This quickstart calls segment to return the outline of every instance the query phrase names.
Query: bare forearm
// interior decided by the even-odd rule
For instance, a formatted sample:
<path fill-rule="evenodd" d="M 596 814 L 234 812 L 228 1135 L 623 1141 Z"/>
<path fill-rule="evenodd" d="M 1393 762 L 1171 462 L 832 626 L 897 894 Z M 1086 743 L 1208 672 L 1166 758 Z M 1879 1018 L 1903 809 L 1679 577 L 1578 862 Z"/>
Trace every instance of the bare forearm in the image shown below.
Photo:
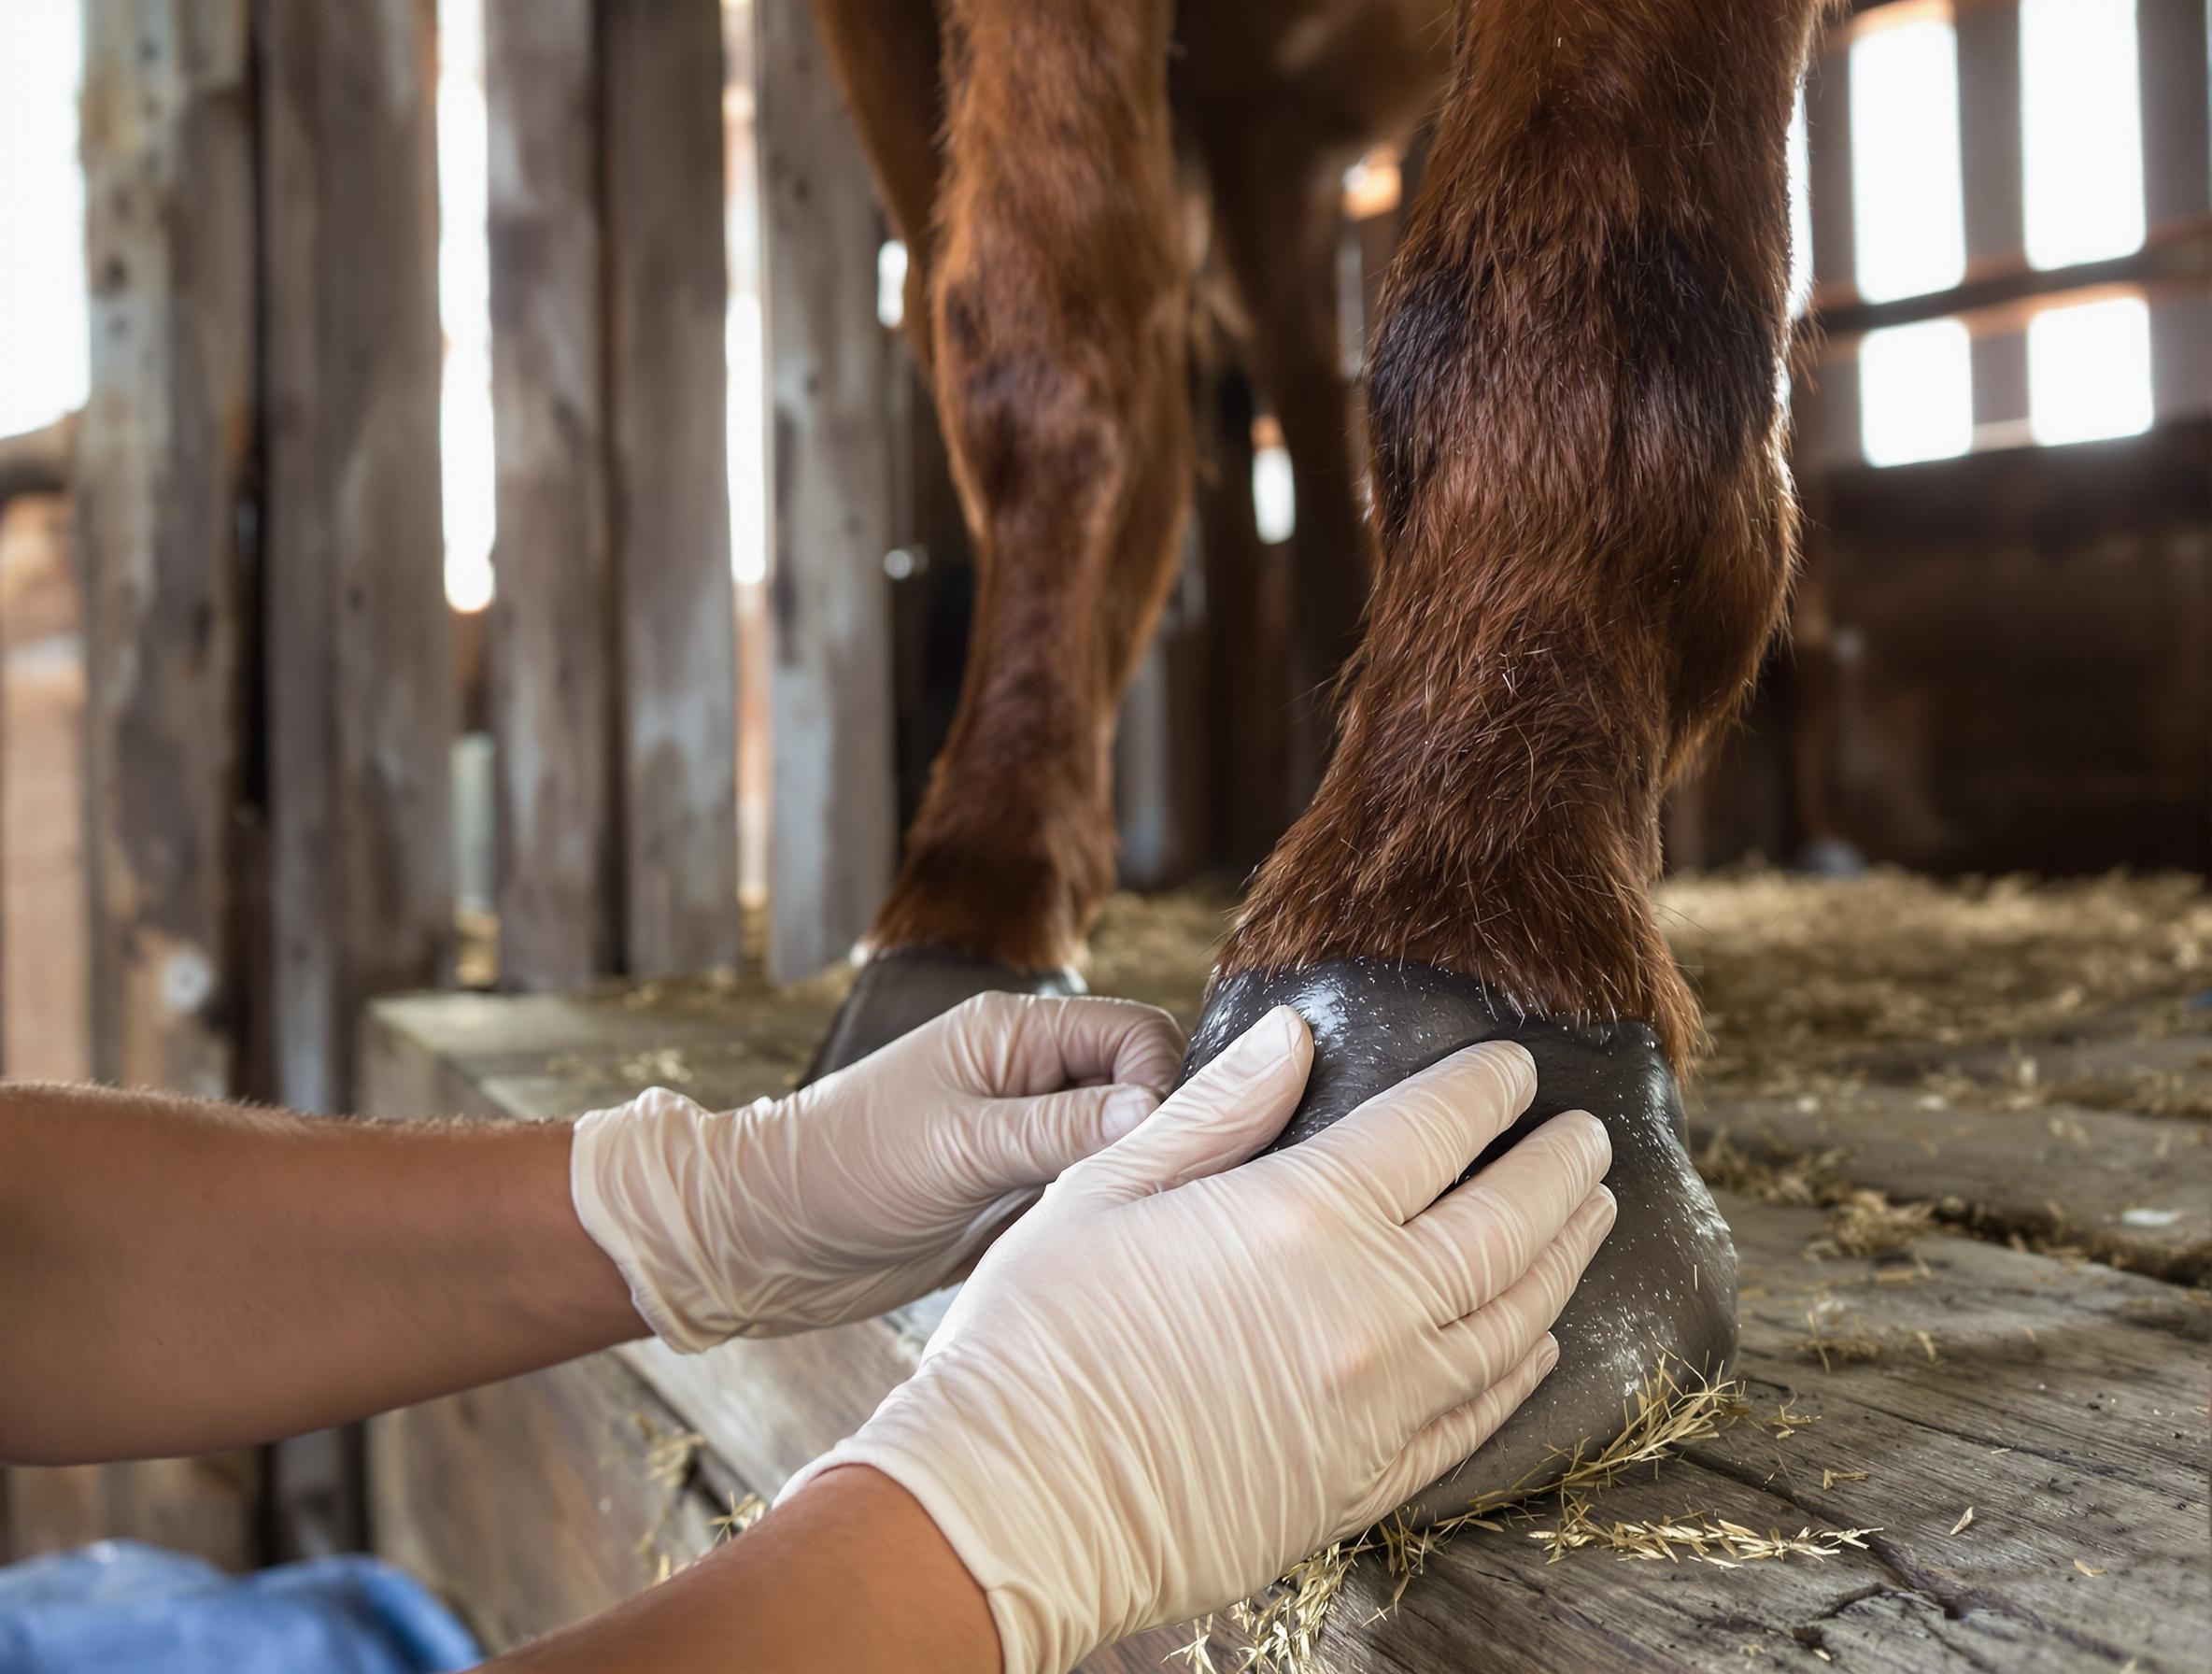
<path fill-rule="evenodd" d="M 741 1539 L 672 1579 L 607 1613 L 532 1644 L 494 1665 L 497 1674 L 773 1674 L 827 1669 L 899 1669 L 910 1674 L 996 1674 L 1001 1667 L 1000 1642 L 984 1595 L 916 1500 L 889 1478 L 865 1467 L 827 1471 Z"/>
<path fill-rule="evenodd" d="M 569 1203 L 566 1127 L 393 1126 L 320 1119 L 98 1088 L 0 1085 L 0 1460 L 58 1462 L 206 1451 L 316 1428 L 560 1360 L 643 1332 L 619 1275 L 581 1228 Z"/>

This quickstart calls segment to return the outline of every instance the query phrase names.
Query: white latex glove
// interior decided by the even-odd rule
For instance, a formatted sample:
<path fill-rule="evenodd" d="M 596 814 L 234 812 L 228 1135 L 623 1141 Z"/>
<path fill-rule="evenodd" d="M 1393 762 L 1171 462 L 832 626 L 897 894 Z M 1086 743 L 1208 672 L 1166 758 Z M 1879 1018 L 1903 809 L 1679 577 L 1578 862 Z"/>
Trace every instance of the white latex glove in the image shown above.
<path fill-rule="evenodd" d="M 1613 1219 L 1612 1198 L 1596 1184 L 1611 1160 L 1604 1128 L 1586 1113 L 1563 1114 L 1439 1202 L 1439 1195 L 1527 1104 L 1535 1087 L 1534 1064 L 1518 1045 L 1470 1047 L 1386 1092 L 1302 1145 L 1234 1168 L 1279 1131 L 1299 1097 L 1312 1059 L 1312 1037 L 1295 1011 L 1281 1007 L 1257 1024 L 1127 1138 L 1068 1171 L 978 1266 L 908 1380 L 858 1432 L 787 1483 L 787 1499 L 823 1469 L 857 1463 L 884 1471 L 915 1497 L 986 1594 L 1010 1674 L 1058 1674 L 1102 1643 L 1245 1598 L 1308 1553 L 1370 1525 L 1474 1451 L 1550 1371 L 1558 1349 L 1547 1330 Z"/>
<path fill-rule="evenodd" d="M 654 1087 L 620 1108 L 588 1114 L 575 1124 L 571 1158 L 572 1200 L 586 1229 L 627 1278 L 639 1313 L 665 1342 L 696 1353 L 734 1336 L 769 1337 L 872 1316 L 949 1284 L 1068 1166 L 1127 1133 L 1150 1114 L 1179 1072 L 1184 1039 L 1165 1012 L 1126 1000 L 983 994 L 868 1057 L 785 1099 L 714 1114 L 678 1094 Z"/>

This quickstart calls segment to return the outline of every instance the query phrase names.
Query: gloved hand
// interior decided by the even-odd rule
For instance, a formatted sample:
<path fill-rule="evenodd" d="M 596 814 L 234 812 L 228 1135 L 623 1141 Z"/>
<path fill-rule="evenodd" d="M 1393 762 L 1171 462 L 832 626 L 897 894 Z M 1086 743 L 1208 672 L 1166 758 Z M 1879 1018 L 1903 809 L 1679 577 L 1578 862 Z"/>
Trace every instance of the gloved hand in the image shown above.
<path fill-rule="evenodd" d="M 987 1596 L 1009 1674 L 1058 1674 L 1104 1642 L 1244 1598 L 1308 1553 L 1369 1525 L 1474 1451 L 1550 1370 L 1558 1351 L 1547 1330 L 1613 1219 L 1612 1198 L 1596 1184 L 1611 1159 L 1604 1128 L 1584 1113 L 1561 1114 L 1447 1197 L 1440 1194 L 1533 1097 L 1534 1064 L 1519 1045 L 1488 1043 L 1459 1053 L 1370 1101 L 1305 1144 L 1235 1168 L 1281 1128 L 1301 1094 L 1313 1048 L 1298 1014 L 1277 1008 L 1124 1140 L 1069 1170 L 976 1268 L 908 1382 L 891 1393 L 862 1430 L 791 1479 L 786 1499 L 826 1468 L 866 1464 L 915 1497 Z"/>
<path fill-rule="evenodd" d="M 1184 1039 L 1166 1013 L 1130 1001 L 983 994 L 865 1059 L 783 1099 L 716 1114 L 661 1087 L 576 1122 L 571 1151 L 572 1200 L 586 1229 L 627 1278 L 637 1311 L 664 1341 L 695 1353 L 735 1336 L 773 1336 L 876 1315 L 953 1281 L 1065 1168 L 1127 1132 L 1150 1114 L 1178 1073 Z"/>

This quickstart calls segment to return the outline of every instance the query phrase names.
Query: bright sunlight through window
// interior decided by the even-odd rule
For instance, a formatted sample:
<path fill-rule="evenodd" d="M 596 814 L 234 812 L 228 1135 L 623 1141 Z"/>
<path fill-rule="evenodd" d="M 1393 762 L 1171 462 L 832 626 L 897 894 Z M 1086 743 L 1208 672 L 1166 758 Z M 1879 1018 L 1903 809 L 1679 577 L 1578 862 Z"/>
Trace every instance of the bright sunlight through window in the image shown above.
<path fill-rule="evenodd" d="M 488 116 L 483 75 L 482 0 L 447 0 L 440 6 L 437 110 L 440 207 L 439 291 L 445 349 L 441 409 L 441 447 L 446 587 L 450 604 L 462 611 L 483 610 L 494 594 L 491 552 L 497 525 L 489 350 L 488 206 Z"/>
<path fill-rule="evenodd" d="M 2033 266 L 2046 269 L 2122 255 L 2141 248 L 2146 230 L 2135 0 L 2021 0 L 2020 12 L 2025 251 Z"/>
<path fill-rule="evenodd" d="M 1850 48 L 1850 99 L 1857 288 L 1867 301 L 1881 301 L 1934 291 L 1958 283 L 1964 270 L 1955 30 L 1948 20 L 1934 17 L 1870 29 Z"/>
<path fill-rule="evenodd" d="M 89 384 L 83 239 L 83 193 L 77 154 L 77 106 L 80 61 L 78 7 L 42 0 L 0 0 L 0 32 L 7 45 L 0 59 L 0 220 L 9 234 L 0 264 L 0 436 L 40 428 L 84 404 Z"/>
<path fill-rule="evenodd" d="M 1791 237 L 1789 308 L 1793 319 L 1804 314 L 1813 288 L 1814 272 L 1808 127 L 1804 85 L 1801 80 L 1796 92 L 1787 142 L 1787 163 Z"/>
<path fill-rule="evenodd" d="M 2122 297 L 2040 312 L 2030 320 L 2027 334 L 2031 434 L 2038 444 L 2063 444 L 2136 434 L 2149 429 L 2153 418 L 2148 308 L 2140 297 Z"/>
<path fill-rule="evenodd" d="M 1868 333 L 1860 345 L 1863 453 L 1870 464 L 1890 466 L 1959 456 L 1969 451 L 1973 436 L 1971 341 L 1965 326 L 1958 319 L 1941 319 Z"/>

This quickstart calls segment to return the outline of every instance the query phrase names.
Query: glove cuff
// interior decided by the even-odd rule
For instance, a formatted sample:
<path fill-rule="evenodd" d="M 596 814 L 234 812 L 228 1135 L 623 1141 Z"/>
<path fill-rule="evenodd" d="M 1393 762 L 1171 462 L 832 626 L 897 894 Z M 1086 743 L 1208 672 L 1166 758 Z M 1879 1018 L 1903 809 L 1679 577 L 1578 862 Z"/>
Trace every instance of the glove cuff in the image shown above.
<path fill-rule="evenodd" d="M 585 1230 L 623 1274 L 636 1312 L 658 1338 L 682 1354 L 699 1354 L 726 1341 L 743 1322 L 724 1320 L 726 1311 L 701 1279 L 714 1269 L 688 1231 L 690 1220 L 680 1183 L 669 1168 L 674 1126 L 695 1130 L 672 1148 L 695 1153 L 698 1128 L 711 1118 L 696 1102 L 665 1088 L 652 1087 L 624 1106 L 588 1113 L 574 1124 L 570 1168 L 571 1201 Z"/>

